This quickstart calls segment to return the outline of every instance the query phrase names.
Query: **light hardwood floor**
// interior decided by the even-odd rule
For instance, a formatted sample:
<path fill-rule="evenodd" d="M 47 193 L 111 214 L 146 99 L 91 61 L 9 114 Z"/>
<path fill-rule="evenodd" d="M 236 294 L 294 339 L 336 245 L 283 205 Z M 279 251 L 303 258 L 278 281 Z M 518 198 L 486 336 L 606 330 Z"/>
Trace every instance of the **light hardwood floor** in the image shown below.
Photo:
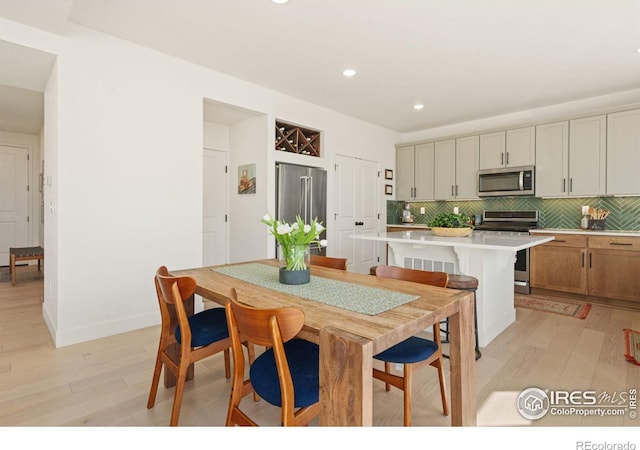
<path fill-rule="evenodd" d="M 15 287 L 9 282 L 0 282 L 0 426 L 167 426 L 174 391 L 160 386 L 155 407 L 149 411 L 146 407 L 159 331 L 156 326 L 80 344 L 56 349 L 42 318 L 43 276 L 35 270 L 22 269 Z M 548 416 L 536 421 L 526 421 L 516 410 L 516 399 L 522 390 L 531 387 L 554 390 L 592 390 L 614 394 L 640 387 L 640 367 L 625 361 L 623 328 L 640 329 L 640 312 L 595 305 L 585 320 L 522 309 L 517 309 L 517 321 L 482 351 L 483 355 L 477 365 L 478 426 L 637 426 L 640 419 L 631 419 L 628 414 L 612 417 Z M 180 419 L 180 426 L 222 426 L 225 419 L 230 383 L 225 379 L 221 354 L 196 364 L 196 377 L 186 388 Z M 436 371 L 428 366 L 415 373 L 413 397 L 413 422 L 415 426 L 449 426 L 450 418 L 442 416 Z M 385 392 L 382 384 L 374 380 L 374 424 L 378 426 L 400 426 L 402 422 L 402 394 L 396 390 Z M 264 425 L 278 425 L 279 410 L 263 402 L 254 403 L 247 397 L 248 411 Z"/>

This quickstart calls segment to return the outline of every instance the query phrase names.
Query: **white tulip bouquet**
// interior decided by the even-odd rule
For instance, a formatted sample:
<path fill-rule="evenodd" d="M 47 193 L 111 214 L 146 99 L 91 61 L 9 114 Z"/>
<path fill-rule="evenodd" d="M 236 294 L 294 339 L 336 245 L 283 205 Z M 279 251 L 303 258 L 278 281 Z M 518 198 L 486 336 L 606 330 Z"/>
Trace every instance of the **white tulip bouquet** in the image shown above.
<path fill-rule="evenodd" d="M 283 254 L 284 259 L 287 271 L 303 270 L 307 269 L 304 257 L 308 247 L 313 244 L 323 247 L 327 247 L 327 239 L 319 240 L 320 235 L 326 228 L 316 218 L 309 224 L 305 224 L 300 216 L 296 216 L 296 221 L 290 224 L 282 222 L 273 218 L 270 214 L 266 214 L 260 221 L 267 225 L 271 233 L 277 241 Z"/>

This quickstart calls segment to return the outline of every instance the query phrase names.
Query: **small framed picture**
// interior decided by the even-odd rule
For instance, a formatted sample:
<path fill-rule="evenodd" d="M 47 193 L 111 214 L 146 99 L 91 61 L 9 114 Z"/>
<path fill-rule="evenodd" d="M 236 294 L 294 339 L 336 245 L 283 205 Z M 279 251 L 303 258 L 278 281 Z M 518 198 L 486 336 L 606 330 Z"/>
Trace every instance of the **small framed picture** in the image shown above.
<path fill-rule="evenodd" d="M 256 164 L 254 163 L 250 164 L 238 166 L 238 194 L 256 194 Z"/>
<path fill-rule="evenodd" d="M 385 169 L 385 179 L 389 180 L 393 180 L 393 170 L 389 169 Z"/>
<path fill-rule="evenodd" d="M 393 187 L 394 186 L 386 184 L 388 185 L 385 185 L 385 194 L 388 195 L 393 195 Z"/>

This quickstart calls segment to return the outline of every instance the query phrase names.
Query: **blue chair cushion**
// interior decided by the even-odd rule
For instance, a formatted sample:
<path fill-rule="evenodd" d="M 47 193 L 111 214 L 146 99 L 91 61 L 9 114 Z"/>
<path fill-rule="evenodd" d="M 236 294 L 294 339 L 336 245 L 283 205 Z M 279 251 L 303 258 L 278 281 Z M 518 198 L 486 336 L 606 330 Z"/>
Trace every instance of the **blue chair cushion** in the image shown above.
<path fill-rule="evenodd" d="M 319 345 L 300 339 L 293 339 L 284 344 L 285 351 L 294 387 L 294 406 L 297 408 L 311 405 L 319 401 Z M 249 376 L 254 389 L 258 395 L 271 404 L 277 406 L 282 407 L 281 391 L 273 350 L 269 349 L 256 358 L 250 369 Z"/>
<path fill-rule="evenodd" d="M 405 340 L 374 356 L 374 359 L 391 363 L 408 364 L 425 360 L 438 350 L 437 344 L 430 340 L 413 336 Z"/>
<path fill-rule="evenodd" d="M 191 330 L 192 338 L 191 347 L 201 347 L 229 337 L 225 312 L 224 308 L 213 308 L 202 311 L 188 318 L 188 320 Z M 178 343 L 181 343 L 181 332 L 179 327 L 176 327 L 175 336 Z"/>

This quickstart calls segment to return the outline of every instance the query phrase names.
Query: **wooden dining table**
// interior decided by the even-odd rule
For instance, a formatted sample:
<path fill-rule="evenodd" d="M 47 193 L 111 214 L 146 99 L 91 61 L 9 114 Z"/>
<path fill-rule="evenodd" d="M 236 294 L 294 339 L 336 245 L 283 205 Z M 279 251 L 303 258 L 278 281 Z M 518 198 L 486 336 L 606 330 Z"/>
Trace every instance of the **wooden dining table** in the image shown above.
<path fill-rule="evenodd" d="M 320 397 L 321 407 L 319 421 L 320 426 L 372 426 L 373 414 L 373 356 L 411 336 L 417 334 L 444 319 L 449 318 L 451 422 L 454 426 L 476 426 L 476 388 L 473 319 L 473 297 L 470 292 L 454 290 L 316 266 L 311 266 L 311 277 L 322 277 L 332 283 L 344 282 L 359 286 L 381 289 L 395 293 L 411 294 L 414 300 L 375 315 L 360 313 L 289 294 L 218 272 L 216 268 L 234 266 L 226 265 L 171 271 L 174 276 L 192 276 L 197 282 L 196 294 L 221 305 L 228 303 L 230 289 L 235 287 L 240 301 L 255 307 L 267 308 L 280 307 L 293 307 L 301 309 L 305 315 L 305 323 L 298 337 L 317 343 L 320 348 Z M 250 262 L 277 267 L 278 261 L 270 259 Z"/>

